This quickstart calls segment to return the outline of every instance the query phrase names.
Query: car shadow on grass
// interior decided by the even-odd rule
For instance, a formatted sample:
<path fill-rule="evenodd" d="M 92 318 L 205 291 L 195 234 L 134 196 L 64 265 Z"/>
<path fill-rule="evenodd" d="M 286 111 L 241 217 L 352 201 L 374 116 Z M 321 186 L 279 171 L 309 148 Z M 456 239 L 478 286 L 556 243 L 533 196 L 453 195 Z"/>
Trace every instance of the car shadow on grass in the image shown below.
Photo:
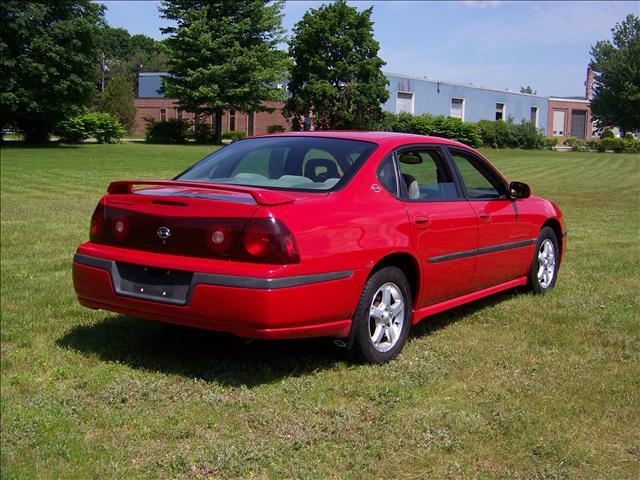
<path fill-rule="evenodd" d="M 330 368 L 338 363 L 349 359 L 349 353 L 336 347 L 327 339 L 317 339 L 286 341 L 255 341 L 249 343 L 235 336 L 118 315 L 108 316 L 92 325 L 77 325 L 55 342 L 58 346 L 92 356 L 96 356 L 102 360 L 121 363 L 137 369 L 173 374 L 217 383 L 228 386 L 243 386 L 250 387 L 273 382 L 285 377 L 306 375 L 322 369 Z"/>
<path fill-rule="evenodd" d="M 111 315 L 91 325 L 78 325 L 55 342 L 58 346 L 108 361 L 121 363 L 134 368 L 184 376 L 235 387 L 243 386 L 250 387 L 273 382 L 285 377 L 308 375 L 316 371 L 333 367 L 342 362 L 358 363 L 351 352 L 334 347 L 330 339 L 317 339 L 282 341 L 259 341 L 249 342 L 231 335 L 134 318 L 122 315 Z M 428 317 L 412 328 L 410 340 L 425 336 L 460 320 L 471 314 L 521 294 L 517 289 L 489 297 Z"/>
<path fill-rule="evenodd" d="M 425 318 L 416 325 L 412 327 L 410 338 L 417 338 L 428 335 L 446 327 L 451 324 L 464 319 L 467 316 L 471 314 L 504 302 L 514 297 L 521 295 L 526 295 L 527 293 L 521 289 L 517 289 L 509 290 L 492 295 L 434 315 Z"/>

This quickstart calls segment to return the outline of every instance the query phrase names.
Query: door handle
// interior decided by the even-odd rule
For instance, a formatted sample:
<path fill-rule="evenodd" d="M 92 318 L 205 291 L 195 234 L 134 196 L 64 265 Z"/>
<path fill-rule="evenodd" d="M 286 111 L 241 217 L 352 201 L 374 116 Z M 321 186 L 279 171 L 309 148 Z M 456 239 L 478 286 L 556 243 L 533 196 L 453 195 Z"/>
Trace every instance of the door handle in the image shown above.
<path fill-rule="evenodd" d="M 429 226 L 430 219 L 428 216 L 420 214 L 416 214 L 414 217 L 414 223 L 419 227 L 425 228 Z"/>
<path fill-rule="evenodd" d="M 486 222 L 490 221 L 491 216 L 490 215 L 488 212 L 483 210 L 478 213 L 479 219 L 484 222 Z"/>

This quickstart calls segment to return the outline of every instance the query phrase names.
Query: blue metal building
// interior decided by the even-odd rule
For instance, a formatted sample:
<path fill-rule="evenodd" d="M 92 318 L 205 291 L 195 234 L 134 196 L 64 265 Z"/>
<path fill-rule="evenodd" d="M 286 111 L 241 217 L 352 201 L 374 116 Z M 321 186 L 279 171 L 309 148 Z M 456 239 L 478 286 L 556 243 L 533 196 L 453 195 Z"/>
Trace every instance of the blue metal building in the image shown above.
<path fill-rule="evenodd" d="M 169 74 L 162 72 L 153 72 L 145 73 L 143 72 L 138 74 L 138 98 L 164 98 L 164 95 L 160 91 L 162 81 L 162 77 Z"/>
<path fill-rule="evenodd" d="M 517 124 L 524 120 L 532 122 L 543 132 L 547 132 L 548 98 L 542 96 L 482 87 L 474 84 L 466 85 L 440 81 L 424 77 L 385 73 L 389 83 L 387 88 L 390 95 L 382 109 L 394 113 L 407 112 L 417 115 L 423 114 L 442 115 L 446 117 L 456 117 L 469 122 L 476 122 L 480 120 L 506 120 L 511 116 Z"/>

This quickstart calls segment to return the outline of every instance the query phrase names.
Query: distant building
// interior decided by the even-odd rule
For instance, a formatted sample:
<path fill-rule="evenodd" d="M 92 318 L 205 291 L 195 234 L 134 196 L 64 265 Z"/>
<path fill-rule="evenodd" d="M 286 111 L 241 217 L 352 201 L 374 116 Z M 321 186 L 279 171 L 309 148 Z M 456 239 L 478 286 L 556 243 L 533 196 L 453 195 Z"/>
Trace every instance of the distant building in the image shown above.
<path fill-rule="evenodd" d="M 138 96 L 133 100 L 136 107 L 136 125 L 134 132 L 138 134 L 144 133 L 145 129 L 146 119 L 152 119 L 156 121 L 161 121 L 179 118 L 194 121 L 194 114 L 180 110 L 177 100 L 165 97 L 161 91 L 162 77 L 169 74 L 162 72 L 150 72 L 148 73 L 140 73 L 138 77 Z M 281 112 L 283 104 L 276 102 L 265 102 L 265 107 L 274 108 L 274 112 L 258 112 L 251 114 L 239 111 L 224 111 L 221 131 L 238 130 L 243 131 L 249 135 L 267 134 L 267 127 L 271 125 L 279 125 L 286 131 L 290 131 L 291 127 Z M 213 123 L 212 116 L 202 118 L 205 123 Z"/>
<path fill-rule="evenodd" d="M 459 118 L 464 121 L 475 122 L 482 120 L 506 120 L 511 117 L 517 124 L 524 120 L 529 121 L 543 131 L 547 130 L 548 99 L 542 96 L 497 89 L 440 81 L 429 78 L 387 73 L 389 98 L 383 105 L 384 110 L 394 113 L 408 112 L 416 115 L 425 114 L 440 115 Z"/>
<path fill-rule="evenodd" d="M 534 125 L 547 136 L 555 136 L 564 139 L 570 136 L 591 140 L 593 132 L 590 104 L 593 87 L 593 77 L 590 67 L 587 72 L 586 97 L 549 97 L 522 93 L 504 89 L 488 88 L 473 84 L 464 84 L 435 80 L 430 78 L 390 73 L 385 73 L 388 80 L 389 99 L 382 105 L 383 110 L 394 113 L 407 112 L 417 115 L 423 114 L 440 115 L 459 118 L 467 122 L 476 122 L 482 120 L 507 120 L 511 118 L 516 123 L 526 120 Z M 179 118 L 193 120 L 193 114 L 181 111 L 176 100 L 164 97 L 160 90 L 162 77 L 169 74 L 163 72 L 139 73 L 138 84 L 138 97 L 134 100 L 137 108 L 135 133 L 144 133 L 145 118 L 152 118 L 157 121 Z M 241 130 L 250 135 L 265 134 L 269 125 L 281 125 L 287 132 L 292 129 L 282 114 L 283 103 L 269 102 L 268 106 L 275 109 L 272 113 L 258 112 L 253 114 L 237 111 L 225 111 L 223 118 L 223 132 L 229 130 Z M 204 120 L 211 124 L 210 117 Z"/>
<path fill-rule="evenodd" d="M 549 97 L 549 112 L 548 121 L 549 129 L 546 135 L 558 137 L 565 139 L 570 136 L 582 139 L 590 140 L 593 135 L 592 115 L 591 113 L 590 104 L 593 94 L 593 74 L 590 65 L 587 70 L 587 78 L 585 82 L 585 97 Z"/>

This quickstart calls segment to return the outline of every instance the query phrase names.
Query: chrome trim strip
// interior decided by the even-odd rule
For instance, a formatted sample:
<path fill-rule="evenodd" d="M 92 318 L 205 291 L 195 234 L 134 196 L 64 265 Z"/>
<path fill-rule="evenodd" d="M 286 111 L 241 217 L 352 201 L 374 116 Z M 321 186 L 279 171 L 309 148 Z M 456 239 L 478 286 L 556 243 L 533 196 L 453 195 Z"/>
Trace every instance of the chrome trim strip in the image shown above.
<path fill-rule="evenodd" d="M 469 250 L 456 252 L 449 254 L 431 257 L 428 260 L 429 263 L 436 263 L 464 258 L 484 254 L 497 252 L 531 245 L 535 243 L 535 238 L 526 240 L 501 244 Z"/>
<path fill-rule="evenodd" d="M 194 272 L 191 285 L 192 287 L 198 284 L 268 290 L 300 286 L 336 280 L 348 278 L 354 275 L 352 270 L 274 278 L 251 277 Z M 74 262 L 96 268 L 100 268 L 109 271 L 114 280 L 115 261 L 100 258 L 78 253 L 74 254 Z"/>

